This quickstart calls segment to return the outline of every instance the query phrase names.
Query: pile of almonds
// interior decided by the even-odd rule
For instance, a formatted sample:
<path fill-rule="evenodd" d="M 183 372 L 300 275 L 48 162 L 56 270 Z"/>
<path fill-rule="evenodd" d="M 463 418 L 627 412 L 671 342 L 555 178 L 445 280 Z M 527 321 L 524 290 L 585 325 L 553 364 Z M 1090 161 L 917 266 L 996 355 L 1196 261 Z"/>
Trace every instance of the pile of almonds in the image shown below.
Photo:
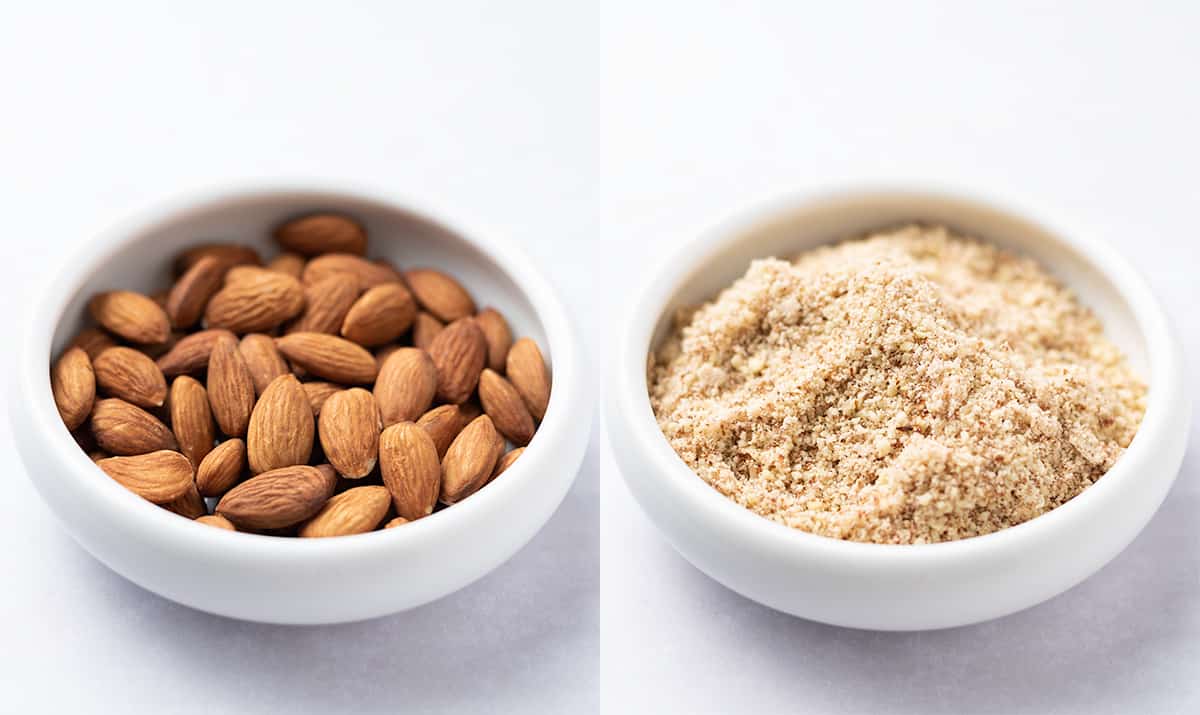
<path fill-rule="evenodd" d="M 174 286 L 157 296 L 116 289 L 93 297 L 88 308 L 97 325 L 83 330 L 50 368 L 53 395 L 63 422 L 103 472 L 136 494 L 177 514 L 220 528 L 284 536 L 338 536 L 398 526 L 465 499 L 510 467 L 532 438 L 549 401 L 550 377 L 538 345 L 528 338 L 513 341 L 505 318 L 492 307 L 478 312 L 471 294 L 455 279 L 435 269 L 398 270 L 383 260 L 368 260 L 365 227 L 343 215 L 316 213 L 286 222 L 273 233 L 283 252 L 266 263 L 252 247 L 226 243 L 198 245 L 177 256 Z"/>

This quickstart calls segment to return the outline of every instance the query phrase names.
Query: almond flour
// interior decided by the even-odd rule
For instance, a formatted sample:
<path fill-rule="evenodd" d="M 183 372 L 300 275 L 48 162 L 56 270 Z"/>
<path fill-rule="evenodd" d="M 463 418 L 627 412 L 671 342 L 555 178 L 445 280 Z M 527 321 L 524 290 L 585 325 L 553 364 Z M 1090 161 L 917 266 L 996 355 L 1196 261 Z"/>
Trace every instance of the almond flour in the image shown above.
<path fill-rule="evenodd" d="M 776 522 L 821 535 L 854 541 L 899 544 L 940 542 L 990 533 L 1031 519 L 1068 501 L 1101 477 L 1129 445 L 1143 414 L 1146 390 L 1116 347 L 1104 338 L 1099 321 L 1035 262 L 936 227 L 912 225 L 813 250 L 790 262 L 773 258 L 753 262 L 746 274 L 711 302 L 678 315 L 676 330 L 650 362 L 648 381 L 653 410 L 670 445 L 701 478 L 733 501 Z"/>

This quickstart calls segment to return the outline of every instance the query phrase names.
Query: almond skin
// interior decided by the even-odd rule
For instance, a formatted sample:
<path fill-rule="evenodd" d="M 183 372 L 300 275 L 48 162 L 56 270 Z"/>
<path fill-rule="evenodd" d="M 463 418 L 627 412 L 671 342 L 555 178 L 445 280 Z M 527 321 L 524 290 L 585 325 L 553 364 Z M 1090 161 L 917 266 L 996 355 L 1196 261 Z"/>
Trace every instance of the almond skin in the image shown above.
<path fill-rule="evenodd" d="M 176 275 L 182 275 L 194 264 L 204 257 L 212 256 L 217 258 L 228 267 L 242 264 L 261 265 L 262 261 L 256 250 L 248 246 L 230 243 L 207 243 L 191 247 L 178 255 L 174 263 L 174 271 Z"/>
<path fill-rule="evenodd" d="M 332 394 L 322 407 L 318 422 L 318 430 L 322 447 L 327 460 L 339 473 L 348 478 L 355 479 L 367 476 L 374 468 L 378 458 L 380 434 L 382 423 L 375 399 L 371 393 L 361 388 L 353 388 Z"/>
<path fill-rule="evenodd" d="M 157 407 L 163 405 L 167 395 L 167 385 L 163 373 L 154 361 L 139 351 L 126 347 L 117 346 L 104 351 L 93 362 L 96 383 L 107 395 L 120 398 L 141 407 Z"/>
<path fill-rule="evenodd" d="M 95 401 L 91 415 L 91 427 L 98 446 L 110 454 L 121 456 L 140 455 L 161 450 L 175 450 L 179 447 L 173 433 L 158 419 L 146 411 L 119 398 L 111 398 Z"/>
<path fill-rule="evenodd" d="M 217 514 L 196 517 L 195 522 L 203 524 L 213 527 L 230 531 L 236 531 L 236 527 L 229 520 L 222 516 Z"/>
<path fill-rule="evenodd" d="M 190 328 L 200 319 L 209 300 L 220 288 L 229 264 L 212 254 L 200 258 L 178 279 L 166 297 L 164 309 L 173 326 L 177 329 Z"/>
<path fill-rule="evenodd" d="M 411 326 L 416 315 L 416 304 L 408 290 L 401 283 L 385 283 L 369 289 L 357 299 L 346 314 L 340 328 L 341 335 L 351 341 L 367 347 L 379 346 L 395 340 Z"/>
<path fill-rule="evenodd" d="M 364 291 L 379 284 L 402 281 L 402 276 L 386 264 L 369 261 L 359 256 L 345 253 L 330 253 L 319 256 L 308 261 L 301 278 L 304 284 L 314 284 L 334 273 L 344 273 L 354 276 L 359 283 L 359 290 Z"/>
<path fill-rule="evenodd" d="M 191 464 L 183 454 L 168 450 L 159 450 L 135 456 L 121 456 L 98 460 L 97 465 L 113 479 L 134 493 L 156 504 L 165 504 L 183 496 L 193 485 Z"/>
<path fill-rule="evenodd" d="M 434 339 L 446 327 L 443 323 L 424 311 L 419 311 L 412 327 L 412 335 L 413 345 L 424 350 L 428 350 Z"/>
<path fill-rule="evenodd" d="M 223 336 L 235 338 L 231 331 L 220 329 L 200 331 L 183 337 L 179 340 L 164 354 L 157 358 L 156 363 L 166 377 L 173 377 L 180 374 L 195 374 L 206 370 L 212 349 L 218 339 Z"/>
<path fill-rule="evenodd" d="M 374 393 L 385 426 L 403 422 L 415 421 L 430 408 L 437 389 L 437 371 L 430 356 L 420 348 L 397 348 L 390 354 L 380 370 L 374 386 Z"/>
<path fill-rule="evenodd" d="M 440 271 L 432 269 L 414 269 L 404 273 L 405 281 L 423 309 L 447 324 L 472 315 L 476 312 L 474 301 L 464 287 L 452 277 Z"/>
<path fill-rule="evenodd" d="M 278 529 L 296 524 L 316 514 L 332 495 L 337 480 L 315 467 L 304 465 L 295 465 L 267 471 L 236 486 L 222 497 L 215 509 L 216 513 L 226 518 L 239 529 Z"/>
<path fill-rule="evenodd" d="M 506 361 L 506 370 L 507 378 L 517 390 L 532 416 L 539 421 L 543 419 L 548 405 L 551 388 L 551 378 L 541 353 L 536 343 L 528 338 L 522 338 L 514 343 L 508 354 Z"/>
<path fill-rule="evenodd" d="M 314 416 L 319 416 L 324 404 L 332 395 L 337 393 L 346 389 L 344 386 L 333 383 L 320 381 L 302 383 L 302 386 L 309 400 Z"/>
<path fill-rule="evenodd" d="M 141 344 L 153 344 L 165 342 L 170 334 L 170 322 L 162 308 L 147 296 L 133 291 L 119 290 L 98 294 L 89 303 L 89 310 L 93 318 L 108 331 L 131 342 Z"/>
<path fill-rule="evenodd" d="M 69 431 L 73 431 L 85 421 L 92 410 L 96 391 L 96 381 L 92 365 L 85 350 L 80 347 L 70 347 L 60 357 L 51 368 L 51 387 L 56 406 L 61 418 Z"/>
<path fill-rule="evenodd" d="M 344 216 L 328 213 L 319 213 L 288 221 L 277 228 L 274 233 L 275 240 L 286 250 L 306 256 L 315 256 L 327 253 L 345 253 L 363 256 L 366 250 L 367 237 L 364 228 L 354 220 Z"/>
<path fill-rule="evenodd" d="M 380 465 L 384 484 L 389 492 L 397 514 L 409 520 L 414 520 L 431 514 L 436 504 L 441 488 L 442 470 L 436 446 L 426 430 L 413 422 L 401 422 L 386 428 L 380 438 Z"/>
<path fill-rule="evenodd" d="M 289 252 L 282 252 L 270 261 L 265 267 L 269 270 L 279 272 L 289 275 L 299 280 L 301 277 L 306 260 L 304 257 L 298 254 Z"/>
<path fill-rule="evenodd" d="M 377 367 L 374 357 L 365 348 L 337 336 L 318 333 L 305 332 L 286 335 L 276 340 L 276 347 L 286 358 L 312 375 L 342 384 L 368 384 L 376 379 Z"/>
<path fill-rule="evenodd" d="M 474 392 L 486 360 L 487 346 L 482 332 L 472 318 L 464 318 L 449 325 L 434 338 L 428 350 L 437 371 L 438 378 L 437 397 L 443 401 L 455 404 L 465 402 Z"/>
<path fill-rule="evenodd" d="M 491 477 L 489 481 L 496 478 L 510 467 L 525 451 L 525 447 L 519 447 L 504 454 L 498 461 Z"/>
<path fill-rule="evenodd" d="M 399 516 L 393 518 L 384 525 L 384 529 L 389 529 L 397 527 L 409 523 L 409 520 Z"/>
<path fill-rule="evenodd" d="M 182 453 L 195 465 L 200 465 L 207 454 L 212 450 L 214 442 L 214 432 L 213 419 L 206 390 L 198 381 L 188 375 L 182 375 L 175 378 L 171 386 L 170 401 L 171 426 Z"/>
<path fill-rule="evenodd" d="M 226 273 L 222 284 L 224 288 L 235 285 L 242 285 L 254 282 L 263 277 L 270 278 L 272 273 L 278 273 L 257 265 L 238 265 L 229 268 Z"/>
<path fill-rule="evenodd" d="M 247 456 L 252 473 L 258 474 L 284 467 L 307 464 L 311 455 L 314 435 L 314 420 L 312 410 L 306 394 L 294 375 L 284 375 L 273 381 L 262 394 L 254 408 L 251 416 L 246 438 Z"/>
<path fill-rule="evenodd" d="M 230 284 L 227 279 L 226 285 L 209 300 L 204 314 L 206 326 L 210 328 L 224 328 L 239 334 L 254 332 L 266 332 L 299 314 L 304 309 L 305 299 L 301 284 L 290 276 L 273 271 L 259 270 L 253 277 Z"/>
<path fill-rule="evenodd" d="M 180 497 L 162 504 L 164 508 L 188 519 L 196 519 L 207 514 L 207 506 L 193 483 Z"/>
<path fill-rule="evenodd" d="M 338 333 L 345 317 L 360 294 L 358 279 L 351 274 L 337 273 L 304 287 L 306 304 L 305 311 L 288 328 L 288 333 L 301 332 Z"/>
<path fill-rule="evenodd" d="M 237 437 L 245 435 L 255 403 L 255 391 L 251 374 L 240 352 L 237 340 L 230 336 L 221 336 L 216 341 L 210 355 L 207 376 L 207 392 L 213 415 L 222 433 L 228 436 Z"/>
<path fill-rule="evenodd" d="M 370 485 L 356 487 L 331 497 L 320 510 L 301 527 L 298 535 L 303 538 L 332 537 L 364 533 L 374 530 L 387 514 L 391 501 L 388 490 L 382 486 Z"/>
<path fill-rule="evenodd" d="M 461 431 L 447 450 L 442 460 L 442 478 L 440 500 L 447 504 L 454 504 L 471 495 L 487 482 L 503 449 L 503 443 L 490 418 L 486 414 L 476 418 Z"/>
<path fill-rule="evenodd" d="M 475 316 L 475 321 L 484 335 L 488 348 L 487 366 L 492 370 L 498 373 L 504 373 L 506 357 L 512 343 L 512 336 L 507 322 L 501 314 L 493 308 L 486 308 Z"/>
<path fill-rule="evenodd" d="M 117 345 L 116 341 L 110 335 L 100 328 L 92 327 L 83 330 L 76 336 L 71 345 L 83 349 L 87 354 L 89 358 L 94 360 L 104 350 Z"/>
<path fill-rule="evenodd" d="M 417 424 L 427 431 L 433 440 L 439 454 L 439 458 L 443 456 L 450 445 L 464 427 L 481 413 L 472 403 L 461 405 L 442 405 L 427 412 L 418 419 Z"/>
<path fill-rule="evenodd" d="M 491 418 L 497 430 L 510 441 L 519 446 L 524 446 L 532 439 L 535 427 L 532 417 L 519 394 L 509 381 L 491 369 L 484 369 L 480 377 L 478 388 L 480 401 L 486 414 Z"/>
<path fill-rule="evenodd" d="M 286 363 L 275 347 L 274 339 L 267 335 L 259 333 L 251 333 L 244 336 L 239 343 L 238 349 L 245 363 L 251 377 L 256 394 L 260 395 L 275 378 L 288 373 L 289 369 Z"/>
<path fill-rule="evenodd" d="M 196 473 L 196 484 L 201 495 L 207 497 L 219 497 L 235 485 L 244 471 L 246 450 L 244 440 L 234 438 L 225 441 L 210 450 L 199 464 Z"/>

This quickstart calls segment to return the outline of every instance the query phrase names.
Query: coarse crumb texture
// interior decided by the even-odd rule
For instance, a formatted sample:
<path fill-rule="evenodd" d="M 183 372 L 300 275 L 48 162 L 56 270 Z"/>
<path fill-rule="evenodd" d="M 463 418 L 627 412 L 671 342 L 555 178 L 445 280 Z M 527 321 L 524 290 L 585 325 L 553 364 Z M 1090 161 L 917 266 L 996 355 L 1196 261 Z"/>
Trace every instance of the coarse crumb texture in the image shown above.
<path fill-rule="evenodd" d="M 710 303 L 678 315 L 676 331 L 650 360 L 648 380 L 653 410 L 672 447 L 701 478 L 738 504 L 785 525 L 838 539 L 897 544 L 940 542 L 985 534 L 1027 521 L 1073 498 L 1107 471 L 1130 443 L 1144 411 L 1145 389 L 1116 347 L 1106 340 L 1098 320 L 1034 262 L 937 227 L 912 225 L 813 250 L 790 262 L 773 258 L 753 262 L 747 273 Z"/>

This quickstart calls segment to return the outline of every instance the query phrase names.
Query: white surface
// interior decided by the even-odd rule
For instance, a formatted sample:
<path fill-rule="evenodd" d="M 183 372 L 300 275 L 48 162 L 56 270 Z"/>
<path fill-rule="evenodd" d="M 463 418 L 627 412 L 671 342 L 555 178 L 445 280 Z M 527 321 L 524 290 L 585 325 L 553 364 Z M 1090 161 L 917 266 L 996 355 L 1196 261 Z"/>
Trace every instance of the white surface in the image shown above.
<path fill-rule="evenodd" d="M 21 274 L 0 288 L 9 309 L 24 310 L 27 288 L 45 278 L 38 261 L 58 261 L 95 231 L 159 198 L 228 180 L 272 176 L 358 179 L 453 205 L 520 239 L 568 294 L 600 364 L 612 312 L 649 256 L 660 258 L 716 216 L 767 194 L 854 180 L 911 177 L 1003 197 L 1008 186 L 1109 228 L 1175 314 L 1195 375 L 1200 337 L 1195 315 L 1200 179 L 1197 12 L 1183 2 L 1148 8 L 1078 2 L 982 9 L 982 4 L 781 3 L 735 14 L 722 3 L 604 4 L 588 9 L 547 2 L 354 6 L 215 2 L 164 9 L 150 2 L 54 8 L 28 2 L 0 17 L 0 157 L 4 218 L 0 256 Z M 977 627 L 933 634 L 881 635 L 815 625 L 760 608 L 708 580 L 674 554 L 637 510 L 613 473 L 603 481 L 603 618 L 597 616 L 594 507 L 598 459 L 595 454 L 551 525 L 509 564 L 457 596 L 399 617 L 352 626 L 308 629 L 249 626 L 196 613 L 141 592 L 90 559 L 57 527 L 9 455 L 10 491 L 0 503 L 0 565 L 9 576 L 0 594 L 8 644 L 0 669 L 0 710 L 100 710 L 115 697 L 141 710 L 331 711 L 579 711 L 596 696 L 595 664 L 602 656 L 605 702 L 613 711 L 882 712 L 1188 713 L 1200 704 L 1199 460 L 1193 453 L 1163 509 L 1129 550 L 1087 583 L 1035 610 Z"/>

